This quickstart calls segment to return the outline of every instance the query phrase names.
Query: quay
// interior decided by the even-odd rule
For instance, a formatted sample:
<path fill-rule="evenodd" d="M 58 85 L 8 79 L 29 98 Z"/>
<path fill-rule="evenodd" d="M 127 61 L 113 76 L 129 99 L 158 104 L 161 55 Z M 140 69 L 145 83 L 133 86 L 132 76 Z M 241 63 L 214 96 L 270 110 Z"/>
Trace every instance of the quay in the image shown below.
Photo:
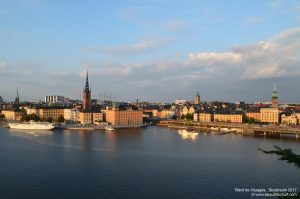
<path fill-rule="evenodd" d="M 161 126 L 165 126 L 170 128 L 187 129 L 198 129 L 209 130 L 213 131 L 222 132 L 222 134 L 227 133 L 252 134 L 250 135 L 279 135 L 279 136 L 283 134 L 294 135 L 297 137 L 295 138 L 300 138 L 300 127 L 297 128 L 288 126 L 267 125 L 251 124 L 252 125 L 241 123 L 229 123 L 217 122 L 205 123 L 189 121 L 173 120 L 164 120 L 157 124 L 157 125 Z"/>

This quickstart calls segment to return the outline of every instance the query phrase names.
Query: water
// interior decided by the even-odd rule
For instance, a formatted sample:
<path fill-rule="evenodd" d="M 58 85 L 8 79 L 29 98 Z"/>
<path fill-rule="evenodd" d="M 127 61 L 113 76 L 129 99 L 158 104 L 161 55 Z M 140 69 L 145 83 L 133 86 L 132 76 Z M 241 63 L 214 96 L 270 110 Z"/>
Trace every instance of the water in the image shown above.
<path fill-rule="evenodd" d="M 125 129 L 109 133 L 100 130 L 96 132 L 63 130 L 36 132 L 12 130 L 0 128 L 0 198 L 36 198 L 51 199 L 62 198 L 66 199 L 97 198 L 231 198 L 251 198 L 248 193 L 236 193 L 233 188 L 284 188 L 297 187 L 299 193 L 300 185 L 300 169 L 279 160 L 275 156 L 263 154 L 257 148 L 271 149 L 273 145 L 291 148 L 300 155 L 300 142 L 294 138 L 267 138 L 227 134 L 219 135 L 202 132 L 197 136 L 180 135 L 177 130 L 154 126 L 143 129 Z"/>

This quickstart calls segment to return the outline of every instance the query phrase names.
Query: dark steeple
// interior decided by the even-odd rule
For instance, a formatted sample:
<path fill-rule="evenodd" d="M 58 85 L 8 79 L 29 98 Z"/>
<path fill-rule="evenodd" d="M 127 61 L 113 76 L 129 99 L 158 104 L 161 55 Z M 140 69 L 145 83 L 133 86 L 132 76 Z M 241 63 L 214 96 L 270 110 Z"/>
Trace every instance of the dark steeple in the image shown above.
<path fill-rule="evenodd" d="M 20 100 L 19 102 L 19 96 L 18 87 L 17 90 L 17 94 L 15 100 L 15 104 L 19 104 Z"/>
<path fill-rule="evenodd" d="M 88 91 L 89 91 L 89 85 L 88 74 L 88 70 L 86 73 L 86 78 L 85 89 L 83 90 Z"/>

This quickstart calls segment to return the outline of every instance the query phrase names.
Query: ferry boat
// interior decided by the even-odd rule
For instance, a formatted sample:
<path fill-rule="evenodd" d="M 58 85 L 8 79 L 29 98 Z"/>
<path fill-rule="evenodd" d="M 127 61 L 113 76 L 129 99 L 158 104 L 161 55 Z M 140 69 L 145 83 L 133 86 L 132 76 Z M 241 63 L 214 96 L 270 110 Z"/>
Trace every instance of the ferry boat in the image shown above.
<path fill-rule="evenodd" d="M 55 128 L 55 125 L 53 123 L 43 122 L 37 122 L 31 121 L 27 123 L 8 123 L 8 125 L 11 129 L 15 129 L 30 130 L 50 130 Z"/>

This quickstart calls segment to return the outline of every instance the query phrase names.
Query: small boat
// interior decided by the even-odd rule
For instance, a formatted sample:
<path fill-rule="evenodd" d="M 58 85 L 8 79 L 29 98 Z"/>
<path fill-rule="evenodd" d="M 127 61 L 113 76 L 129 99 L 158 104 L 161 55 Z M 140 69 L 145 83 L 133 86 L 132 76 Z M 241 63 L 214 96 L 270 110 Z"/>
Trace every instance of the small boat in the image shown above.
<path fill-rule="evenodd" d="M 106 125 L 105 130 L 110 131 L 116 130 L 111 126 L 107 126 Z"/>

